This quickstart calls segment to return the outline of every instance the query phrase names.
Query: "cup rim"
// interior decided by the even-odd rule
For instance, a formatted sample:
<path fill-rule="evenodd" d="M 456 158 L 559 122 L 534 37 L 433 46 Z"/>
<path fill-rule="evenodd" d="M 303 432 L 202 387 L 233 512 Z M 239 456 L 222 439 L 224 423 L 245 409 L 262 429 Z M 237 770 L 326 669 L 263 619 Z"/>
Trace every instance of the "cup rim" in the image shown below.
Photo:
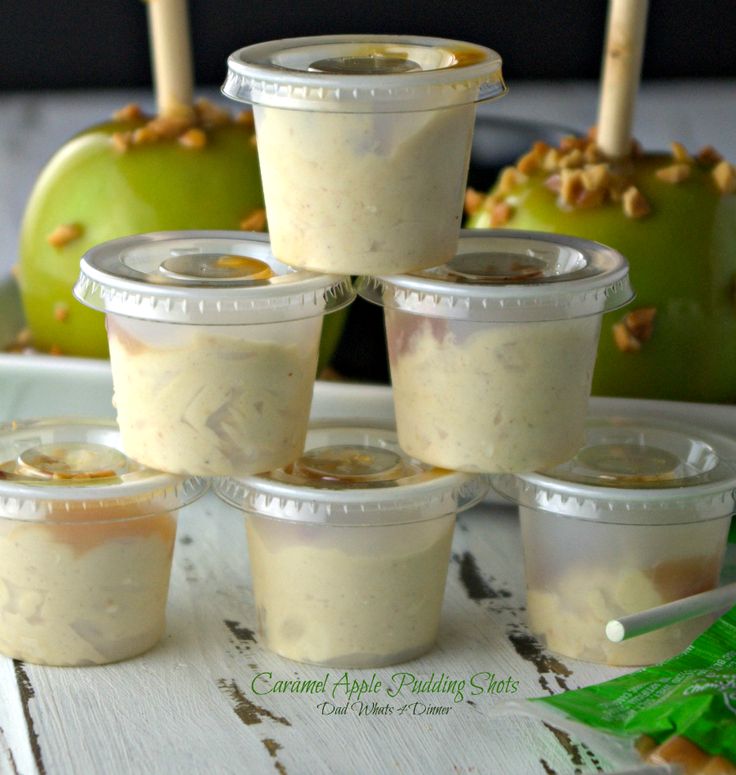
<path fill-rule="evenodd" d="M 96 245 L 85 253 L 80 262 L 80 274 L 73 290 L 74 296 L 82 303 L 98 311 L 157 322 L 198 325 L 244 325 L 290 321 L 321 316 L 348 306 L 356 296 L 350 279 L 347 275 L 324 274 L 293 268 L 278 260 L 271 251 L 269 236 L 263 233 L 216 230 L 184 230 L 153 232 L 120 238 Z M 187 245 L 216 246 L 221 255 L 254 255 L 276 271 L 272 282 L 229 284 L 172 284 L 146 281 L 144 273 L 130 270 L 124 260 L 136 250 L 166 253 Z"/>
<path fill-rule="evenodd" d="M 437 477 L 395 487 L 336 489 L 324 489 L 279 481 L 264 475 L 221 478 L 215 483 L 215 493 L 223 500 L 238 509 L 252 514 L 295 522 L 349 526 L 374 526 L 418 522 L 458 513 L 478 503 L 488 490 L 489 480 L 485 475 L 443 470 Z M 382 446 L 400 452 L 396 430 L 377 424 L 350 425 L 346 422 L 325 422 L 311 423 L 304 446 L 307 452 L 321 432 L 348 432 L 363 433 Z M 434 467 L 422 464 L 428 470 Z M 407 459 L 415 460 L 402 452 Z"/>
<path fill-rule="evenodd" d="M 485 322 L 533 322 L 599 315 L 622 307 L 635 297 L 630 285 L 628 262 L 619 252 L 600 243 L 571 236 L 540 232 L 500 229 L 463 229 L 460 233 L 456 260 L 472 254 L 482 254 L 526 257 L 536 244 L 542 250 L 568 251 L 580 258 L 582 269 L 536 281 L 488 283 L 456 282 L 439 275 L 438 271 L 452 268 L 452 261 L 442 266 L 416 273 L 357 278 L 357 290 L 359 295 L 369 301 L 384 307 L 429 317 Z"/>
<path fill-rule="evenodd" d="M 193 476 L 186 477 L 141 466 L 107 484 L 76 486 L 68 480 L 66 484 L 60 484 L 52 479 L 48 484 L 42 479 L 37 484 L 24 480 L 19 483 L 9 479 L 0 479 L 0 521 L 5 520 L 59 524 L 97 524 L 149 517 L 159 513 L 170 512 L 191 504 L 205 493 L 209 484 L 204 478 Z M 32 434 L 34 439 L 52 438 L 55 443 L 63 443 L 65 437 L 103 436 L 110 446 L 123 454 L 118 425 L 111 420 L 79 417 L 54 417 L 0 423 L 0 457 L 16 458 L 22 451 L 17 444 L 25 436 Z M 110 518 L 62 520 L 48 517 L 48 510 L 101 510 L 128 506 L 142 511 Z"/>
<path fill-rule="evenodd" d="M 657 417 L 644 419 L 638 418 L 621 418 L 633 428 L 669 431 L 685 434 L 710 445 L 719 455 L 720 459 L 709 480 L 695 477 L 691 486 L 679 484 L 672 487 L 616 487 L 577 482 L 555 477 L 553 472 L 535 472 L 524 474 L 504 474 L 491 476 L 492 488 L 503 497 L 521 506 L 546 512 L 561 517 L 569 517 L 610 524 L 625 524 L 638 526 L 692 523 L 729 517 L 736 507 L 736 441 L 726 436 Z M 587 421 L 588 428 L 595 427 L 595 423 L 614 421 L 618 418 L 592 416 Z"/>
<path fill-rule="evenodd" d="M 228 57 L 228 73 L 222 88 L 223 94 L 236 100 L 275 107 L 326 112 L 407 112 L 431 110 L 501 97 L 507 90 L 501 72 L 501 57 L 492 49 L 473 43 L 437 37 L 402 35 L 336 35 L 306 36 L 261 42 L 237 50 Z M 365 45 L 436 49 L 448 52 L 472 53 L 477 61 L 403 73 L 363 74 L 325 72 L 309 70 L 306 61 L 300 68 L 288 67 L 277 61 L 277 54 L 311 50 L 319 47 L 335 49 L 341 46 L 347 53 Z"/>

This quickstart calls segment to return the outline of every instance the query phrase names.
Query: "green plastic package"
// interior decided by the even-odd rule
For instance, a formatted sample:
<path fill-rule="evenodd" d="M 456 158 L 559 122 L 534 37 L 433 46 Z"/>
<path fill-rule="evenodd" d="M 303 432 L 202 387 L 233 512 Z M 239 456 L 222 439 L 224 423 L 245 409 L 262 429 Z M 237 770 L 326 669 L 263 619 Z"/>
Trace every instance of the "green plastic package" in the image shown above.
<path fill-rule="evenodd" d="M 642 669 L 600 684 L 551 696 L 512 703 L 515 709 L 566 730 L 601 753 L 616 767 L 630 767 L 642 762 L 642 756 L 651 756 L 651 761 L 664 764 L 661 772 L 706 773 L 736 773 L 736 606 L 719 619 L 682 653 L 660 664 Z M 665 765 L 678 760 L 670 758 L 670 750 L 683 752 L 688 761 L 685 766 Z"/>

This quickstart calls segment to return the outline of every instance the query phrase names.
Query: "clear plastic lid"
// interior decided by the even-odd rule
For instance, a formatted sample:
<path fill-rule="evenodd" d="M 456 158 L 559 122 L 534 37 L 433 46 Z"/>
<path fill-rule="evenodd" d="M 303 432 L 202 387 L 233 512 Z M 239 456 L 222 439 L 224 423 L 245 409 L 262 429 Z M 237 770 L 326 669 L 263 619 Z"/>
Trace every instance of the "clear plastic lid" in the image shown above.
<path fill-rule="evenodd" d="M 395 430 L 364 426 L 320 425 L 309 429 L 303 456 L 293 464 L 258 476 L 223 479 L 216 484 L 216 492 L 227 502 L 244 511 L 286 520 L 339 525 L 374 525 L 417 522 L 461 511 L 477 503 L 489 489 L 486 477 L 453 472 L 427 465 L 408 456 L 399 449 Z"/>
<path fill-rule="evenodd" d="M 344 307 L 353 300 L 355 294 L 348 276 L 319 274 L 293 268 L 277 260 L 271 252 L 268 236 L 261 233 L 217 231 L 181 231 L 142 234 L 109 241 L 93 247 L 82 258 L 80 276 L 74 288 L 75 297 L 88 306 L 109 313 L 162 322 L 210 325 L 232 325 L 275 322 L 319 316 Z"/>
<path fill-rule="evenodd" d="M 74 521 L 105 522 L 178 509 L 197 499 L 207 488 L 206 480 L 195 477 L 184 478 L 148 468 L 127 457 L 121 450 L 120 436 L 117 426 L 112 421 L 77 418 L 60 418 L 8 423 L 0 426 L 0 519 L 32 520 L 41 521 L 50 517 L 56 522 L 64 522 L 64 512 L 69 512 Z M 114 508 L 113 517 L 104 510 Z"/>
<path fill-rule="evenodd" d="M 503 95 L 507 91 L 501 73 L 501 58 L 495 51 L 475 44 L 439 38 L 406 36 L 364 35 L 333 35 L 278 40 L 251 45 L 235 52 L 228 58 L 228 74 L 222 90 L 225 95 L 240 101 L 282 108 L 326 112 L 402 112 L 428 110 L 486 100 Z"/>
<path fill-rule="evenodd" d="M 509 230 L 462 230 L 456 256 L 446 264 L 411 274 L 379 277 L 360 277 L 357 285 L 359 294 L 368 300 L 383 306 L 425 316 L 491 322 L 515 322 L 553 320 L 598 314 L 623 306 L 633 298 L 628 276 L 628 263 L 620 253 L 596 242 L 555 234 Z"/>
<path fill-rule="evenodd" d="M 522 475 L 499 475 L 492 478 L 494 489 L 521 505 L 556 513 L 565 516 L 621 524 L 674 524 L 726 517 L 734 511 L 736 495 L 736 440 L 670 422 L 621 418 L 591 418 L 587 421 L 585 445 L 572 460 L 547 471 Z"/>

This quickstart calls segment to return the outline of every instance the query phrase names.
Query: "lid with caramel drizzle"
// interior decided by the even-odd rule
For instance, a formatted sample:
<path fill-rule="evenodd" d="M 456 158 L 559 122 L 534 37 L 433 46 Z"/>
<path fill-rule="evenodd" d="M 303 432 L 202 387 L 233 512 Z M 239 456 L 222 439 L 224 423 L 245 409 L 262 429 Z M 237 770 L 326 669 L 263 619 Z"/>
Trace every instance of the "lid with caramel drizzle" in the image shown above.
<path fill-rule="evenodd" d="M 473 43 L 433 37 L 376 35 L 326 35 L 263 42 L 237 50 L 228 58 L 228 74 L 222 90 L 225 95 L 239 101 L 294 110 L 365 113 L 423 111 L 487 100 L 501 96 L 507 92 L 501 72 L 501 58 L 495 51 Z"/>
<path fill-rule="evenodd" d="M 61 418 L 36 421 L 13 422 L 0 426 L 0 519 L 43 520 L 64 521 L 66 513 L 73 522 L 114 520 L 177 509 L 195 500 L 207 488 L 204 480 L 195 477 L 185 478 L 150 469 L 127 457 L 121 450 L 118 427 L 110 421 L 79 418 Z"/>
<path fill-rule="evenodd" d="M 628 277 L 628 265 L 624 257 L 613 249 L 592 241 L 562 235 L 508 230 L 474 230 L 462 230 L 456 255 L 445 264 L 410 274 L 359 278 L 357 285 L 358 293 L 369 301 L 386 307 L 429 317 L 486 322 L 529 322 L 579 317 L 600 314 L 628 303 L 633 297 Z"/>
<path fill-rule="evenodd" d="M 303 455 L 294 463 L 261 475 L 223 480 L 216 485 L 216 492 L 225 500 L 240 509 L 270 517 L 298 521 L 347 525 L 389 524 L 419 521 L 457 512 L 474 504 L 485 494 L 488 485 L 484 477 L 453 472 L 427 465 L 408 456 L 399 448 L 395 431 L 371 426 L 317 425 L 309 430 Z"/>
<path fill-rule="evenodd" d="M 531 474 L 492 477 L 495 490 L 523 505 L 555 512 L 561 515 L 617 523 L 644 524 L 667 524 L 727 517 L 734 511 L 736 492 L 736 440 L 696 428 L 659 419 L 614 417 L 588 418 L 585 444 L 573 459 L 551 469 Z"/>
<path fill-rule="evenodd" d="M 279 261 L 272 253 L 268 235 L 252 232 L 204 231 L 181 231 L 141 234 L 109 241 L 93 247 L 82 258 L 79 278 L 74 289 L 75 298 L 97 310 L 153 321 L 199 325 L 243 325 L 295 320 L 323 315 L 346 306 L 355 296 L 349 277 L 316 273 L 295 269 Z"/>

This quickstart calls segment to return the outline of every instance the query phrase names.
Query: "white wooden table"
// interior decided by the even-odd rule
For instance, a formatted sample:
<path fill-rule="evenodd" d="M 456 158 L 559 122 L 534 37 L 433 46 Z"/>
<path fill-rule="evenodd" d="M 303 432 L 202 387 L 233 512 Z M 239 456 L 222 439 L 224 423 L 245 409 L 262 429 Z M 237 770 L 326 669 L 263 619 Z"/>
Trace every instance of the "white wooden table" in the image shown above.
<path fill-rule="evenodd" d="M 242 516 L 210 495 L 182 513 L 175 551 L 166 636 L 156 649 L 132 661 L 103 667 L 73 668 L 39 667 L 0 657 L 0 773 L 30 775 L 176 773 L 380 774 L 387 773 L 526 775 L 607 771 L 605 760 L 567 735 L 524 717 L 490 718 L 503 697 L 539 696 L 604 680 L 624 672 L 557 657 L 543 650 L 525 629 L 523 579 L 518 523 L 513 509 L 487 502 L 458 518 L 439 639 L 435 649 L 425 657 L 394 667 L 348 671 L 350 680 L 370 680 L 373 673 L 388 688 L 395 673 L 409 672 L 419 679 L 446 677 L 459 680 L 487 672 L 500 682 L 518 682 L 517 693 L 471 695 L 467 690 L 459 703 L 450 694 L 403 694 L 391 698 L 384 690 L 363 699 L 394 710 L 391 714 L 359 714 L 353 705 L 345 715 L 327 712 L 348 702 L 339 680 L 345 671 L 296 664 L 268 652 L 258 644 Z M 0 414 L 20 418 L 39 414 L 39 406 L 52 401 L 58 413 L 110 414 L 110 379 L 106 363 L 68 360 L 63 369 L 59 359 L 0 356 Z M 390 394 L 388 388 L 317 383 L 313 416 L 391 418 Z M 663 412 L 736 432 L 736 408 L 593 399 L 596 411 Z M 323 678 L 328 672 L 327 694 L 260 694 L 276 680 Z"/>

